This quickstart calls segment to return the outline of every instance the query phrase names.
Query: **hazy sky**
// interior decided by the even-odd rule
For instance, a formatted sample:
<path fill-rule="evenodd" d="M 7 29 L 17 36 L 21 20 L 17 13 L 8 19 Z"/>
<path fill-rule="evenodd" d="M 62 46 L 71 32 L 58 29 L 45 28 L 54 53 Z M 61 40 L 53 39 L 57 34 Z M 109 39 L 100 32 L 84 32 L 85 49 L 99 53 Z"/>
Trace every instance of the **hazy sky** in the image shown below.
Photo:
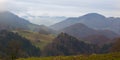
<path fill-rule="evenodd" d="M 0 0 L 0 6 L 1 4 L 0 8 L 3 5 L 3 1 L 7 3 L 7 4 L 4 3 L 5 6 L 6 4 L 8 9 L 9 7 L 9 11 L 10 10 L 16 13 L 20 16 L 69 16 L 67 17 L 74 16 L 79 16 L 89 13 L 98 13 L 102 14 L 106 16 L 113 16 L 117 17 L 119 16 L 120 18 L 120 0 Z"/>
<path fill-rule="evenodd" d="M 10 9 L 16 12 L 18 12 L 22 15 L 27 14 L 38 16 L 41 15 L 56 16 L 78 16 L 83 15 L 87 13 L 91 13 L 94 12 L 103 14 L 107 16 L 120 16 L 120 0 L 8 0 L 9 4 L 8 5 Z M 0 0 L 1 1 L 3 0 Z"/>

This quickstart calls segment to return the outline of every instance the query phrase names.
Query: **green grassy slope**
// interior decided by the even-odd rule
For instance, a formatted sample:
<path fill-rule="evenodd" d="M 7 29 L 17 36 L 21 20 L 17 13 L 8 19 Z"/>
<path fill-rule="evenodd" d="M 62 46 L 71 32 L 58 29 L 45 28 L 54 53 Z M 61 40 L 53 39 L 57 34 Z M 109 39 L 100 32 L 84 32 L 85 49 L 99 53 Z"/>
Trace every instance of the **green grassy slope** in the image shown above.
<path fill-rule="evenodd" d="M 37 32 L 23 31 L 14 31 L 16 32 L 20 35 L 26 38 L 31 41 L 34 45 L 42 49 L 44 48 L 44 45 L 45 47 L 48 43 L 52 42 L 52 41 L 55 37 L 55 36 L 51 34 L 47 35 L 38 33 Z"/>
<path fill-rule="evenodd" d="M 112 53 L 108 54 L 94 54 L 87 56 L 87 55 L 73 56 L 64 56 L 50 57 L 44 57 L 38 58 L 32 57 L 34 58 L 29 58 L 23 59 L 25 58 L 17 59 L 18 60 L 120 60 L 120 53 Z"/>

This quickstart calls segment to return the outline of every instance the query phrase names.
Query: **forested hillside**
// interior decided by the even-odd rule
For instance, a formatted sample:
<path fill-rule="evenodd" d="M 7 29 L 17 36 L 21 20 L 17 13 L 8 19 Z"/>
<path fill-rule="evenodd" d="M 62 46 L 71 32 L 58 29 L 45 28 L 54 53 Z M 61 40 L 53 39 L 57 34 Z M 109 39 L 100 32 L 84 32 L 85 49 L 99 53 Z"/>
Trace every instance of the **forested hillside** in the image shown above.
<path fill-rule="evenodd" d="M 37 48 L 30 43 L 30 41 L 22 37 L 16 33 L 10 32 L 6 30 L 2 30 L 1 32 L 0 30 L 0 59 L 4 59 L 3 60 L 5 59 L 6 60 L 10 59 L 9 60 L 13 59 L 12 60 L 17 58 L 24 57 L 41 56 L 40 55 L 40 50 L 41 49 Z"/>

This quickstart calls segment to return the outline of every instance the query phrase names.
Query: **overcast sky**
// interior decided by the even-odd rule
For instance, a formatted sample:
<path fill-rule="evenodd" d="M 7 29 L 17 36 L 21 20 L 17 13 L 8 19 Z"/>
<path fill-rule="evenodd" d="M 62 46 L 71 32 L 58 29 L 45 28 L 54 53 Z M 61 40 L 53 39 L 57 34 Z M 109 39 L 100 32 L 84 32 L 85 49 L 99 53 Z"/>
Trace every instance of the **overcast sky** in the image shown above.
<path fill-rule="evenodd" d="M 88 13 L 98 13 L 102 14 L 106 16 L 109 16 L 120 17 L 120 0 L 0 0 L 0 6 L 1 5 L 3 4 L 1 3 L 2 1 L 6 1 L 7 2 L 6 6 L 7 4 L 7 8 L 9 8 L 9 10 L 14 12 L 18 14 L 20 16 L 32 16 L 30 15 L 35 16 L 69 16 L 67 17 L 74 16 L 72 17 L 76 16 L 80 16 Z"/>
<path fill-rule="evenodd" d="M 22 15 L 27 14 L 38 16 L 41 15 L 56 16 L 78 16 L 83 15 L 87 13 L 94 13 L 92 12 L 100 13 L 107 16 L 120 16 L 120 0 L 8 0 L 9 4 L 8 3 L 9 9 L 11 9 L 13 11 L 18 12 Z"/>

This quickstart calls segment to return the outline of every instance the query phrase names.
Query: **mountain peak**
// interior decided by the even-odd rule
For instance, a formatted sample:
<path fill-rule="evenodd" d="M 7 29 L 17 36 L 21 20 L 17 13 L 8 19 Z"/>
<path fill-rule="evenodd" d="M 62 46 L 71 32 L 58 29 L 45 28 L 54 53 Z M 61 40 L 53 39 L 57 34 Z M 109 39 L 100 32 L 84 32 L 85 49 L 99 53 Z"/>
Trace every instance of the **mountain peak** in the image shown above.
<path fill-rule="evenodd" d="M 3 11 L 5 12 L 0 12 L 0 15 L 12 15 L 10 14 L 14 15 L 14 14 L 8 11 Z"/>
<path fill-rule="evenodd" d="M 104 18 L 106 17 L 102 15 L 97 13 L 89 13 L 85 15 L 82 17 L 92 18 L 96 17 L 97 18 Z"/>
<path fill-rule="evenodd" d="M 3 18 L 7 20 L 7 19 L 12 19 L 15 20 L 15 18 L 21 18 L 13 13 L 9 11 L 0 12 L 0 17 L 1 17 L 1 20 Z M 14 18 L 14 19 L 13 18 Z M 21 19 L 22 19 L 22 18 Z"/>
<path fill-rule="evenodd" d="M 32 24 L 28 21 L 24 19 L 19 17 L 13 13 L 12 13 L 8 11 L 3 11 L 5 12 L 0 12 L 0 30 L 5 29 L 28 29 L 29 28 L 28 25 Z"/>

